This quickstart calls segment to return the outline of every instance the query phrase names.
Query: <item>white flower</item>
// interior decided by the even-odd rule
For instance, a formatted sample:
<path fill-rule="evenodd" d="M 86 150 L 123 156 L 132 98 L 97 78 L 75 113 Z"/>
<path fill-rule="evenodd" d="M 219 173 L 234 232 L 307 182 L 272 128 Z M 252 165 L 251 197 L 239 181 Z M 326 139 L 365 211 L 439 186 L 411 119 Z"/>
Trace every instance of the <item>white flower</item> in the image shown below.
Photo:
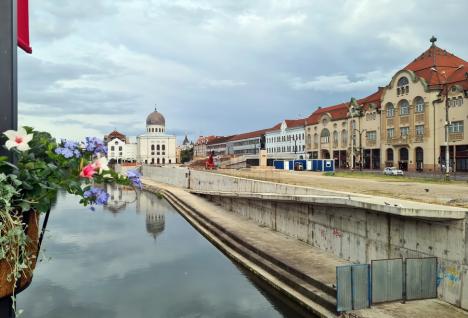
<path fill-rule="evenodd" d="M 105 157 L 101 157 L 99 156 L 93 163 L 94 168 L 97 170 L 98 170 L 99 174 L 102 174 L 103 171 L 108 170 L 109 170 L 108 163 L 108 159 Z"/>
<path fill-rule="evenodd" d="M 22 127 L 17 130 L 19 131 L 9 130 L 3 133 L 8 137 L 8 141 L 5 144 L 8 150 L 9 150 L 14 147 L 21 151 L 25 151 L 30 149 L 29 145 L 28 144 L 32 139 L 33 138 L 33 134 L 27 134 L 26 130 Z"/>

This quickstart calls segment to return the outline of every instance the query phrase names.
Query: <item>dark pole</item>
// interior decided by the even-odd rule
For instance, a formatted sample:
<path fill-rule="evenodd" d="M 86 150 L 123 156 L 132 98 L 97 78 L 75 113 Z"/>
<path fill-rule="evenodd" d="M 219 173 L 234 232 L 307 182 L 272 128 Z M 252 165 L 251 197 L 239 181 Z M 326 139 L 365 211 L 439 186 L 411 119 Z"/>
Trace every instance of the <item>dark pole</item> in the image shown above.
<path fill-rule="evenodd" d="M 17 130 L 17 43 L 16 0 L 0 0 L 0 133 L 10 129 Z M 0 299 L 0 317 L 11 318 L 15 318 L 15 313 L 13 309 L 14 304 L 11 297 L 5 297 Z M 0 149 L 0 155 L 7 155 L 6 150 Z"/>
<path fill-rule="evenodd" d="M 16 1 L 8 0 L 0 0 L 0 133 L 12 129 L 17 130 L 17 61 L 16 8 Z"/>

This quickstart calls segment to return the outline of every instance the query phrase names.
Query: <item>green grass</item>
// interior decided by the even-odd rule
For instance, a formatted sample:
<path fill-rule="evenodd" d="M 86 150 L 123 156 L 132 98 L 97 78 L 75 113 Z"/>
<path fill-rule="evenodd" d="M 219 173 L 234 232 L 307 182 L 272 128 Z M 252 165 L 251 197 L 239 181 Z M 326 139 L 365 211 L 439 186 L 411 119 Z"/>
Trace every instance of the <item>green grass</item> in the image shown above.
<path fill-rule="evenodd" d="M 352 171 L 346 172 L 340 171 L 334 173 L 334 176 L 341 177 L 352 178 L 365 179 L 378 180 L 392 182 L 406 182 L 429 183 L 436 183 L 443 184 L 458 183 L 463 181 L 447 181 L 442 178 L 444 177 L 429 177 L 425 178 L 421 177 L 399 176 L 389 176 L 381 174 L 368 173 L 364 172 L 356 171 L 350 172 Z M 326 173 L 325 173 L 322 175 L 331 175 Z"/>

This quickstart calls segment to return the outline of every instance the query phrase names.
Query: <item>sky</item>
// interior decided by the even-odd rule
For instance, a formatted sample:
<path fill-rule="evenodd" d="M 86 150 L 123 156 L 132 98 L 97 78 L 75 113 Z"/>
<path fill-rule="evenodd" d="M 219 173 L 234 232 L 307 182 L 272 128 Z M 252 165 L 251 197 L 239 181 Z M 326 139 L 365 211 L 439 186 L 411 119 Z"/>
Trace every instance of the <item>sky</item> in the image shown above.
<path fill-rule="evenodd" d="M 33 55 L 18 51 L 19 124 L 32 126 L 39 130 L 47 130 L 58 138 L 80 139 L 86 136 L 101 136 L 115 129 L 129 136 L 144 133 L 146 116 L 156 108 L 165 116 L 167 133 L 176 134 L 180 143 L 185 133 L 192 140 L 201 135 L 228 135 L 271 127 L 285 119 L 303 118 L 319 107 L 329 106 L 369 95 L 389 83 L 391 77 L 429 47 L 432 34 L 438 38 L 436 45 L 468 60 L 468 43 L 465 30 L 468 1 L 464 0 L 295 0 L 30 0 L 30 28 Z"/>

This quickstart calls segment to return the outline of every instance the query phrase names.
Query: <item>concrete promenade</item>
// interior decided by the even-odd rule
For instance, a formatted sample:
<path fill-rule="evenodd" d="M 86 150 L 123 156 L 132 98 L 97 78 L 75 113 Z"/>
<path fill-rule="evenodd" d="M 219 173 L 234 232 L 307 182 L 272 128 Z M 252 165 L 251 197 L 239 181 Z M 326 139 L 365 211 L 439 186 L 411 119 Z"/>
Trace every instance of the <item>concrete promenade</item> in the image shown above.
<path fill-rule="evenodd" d="M 193 222 L 205 236 L 211 237 L 211 241 L 227 254 L 239 262 L 288 296 L 319 316 L 326 317 L 335 317 L 332 309 L 335 299 L 335 267 L 349 262 L 291 237 L 256 224 L 247 218 L 231 212 L 181 188 L 163 184 L 144 178 L 143 181 L 147 190 L 152 191 L 161 191 L 171 203 L 179 206 L 178 210 L 186 210 L 187 218 L 193 218 Z M 427 318 L 438 317 L 468 317 L 468 313 L 462 310 L 436 299 L 430 300 L 414 301 L 404 304 L 396 303 L 373 306 L 373 308 L 349 313 L 345 316 L 370 318 L 379 317 L 423 317 Z M 234 241 L 229 243 L 229 238 Z"/>
<path fill-rule="evenodd" d="M 388 177 L 383 180 L 374 179 L 326 176 L 319 172 L 299 171 L 266 170 L 256 169 L 243 169 L 239 170 L 231 169 L 219 169 L 214 172 L 217 173 L 233 176 L 300 186 L 311 186 L 327 190 L 340 191 L 409 200 L 426 203 L 463 207 L 468 208 L 468 183 L 464 182 L 456 182 L 447 184 L 431 182 L 404 182 L 398 177 Z"/>

